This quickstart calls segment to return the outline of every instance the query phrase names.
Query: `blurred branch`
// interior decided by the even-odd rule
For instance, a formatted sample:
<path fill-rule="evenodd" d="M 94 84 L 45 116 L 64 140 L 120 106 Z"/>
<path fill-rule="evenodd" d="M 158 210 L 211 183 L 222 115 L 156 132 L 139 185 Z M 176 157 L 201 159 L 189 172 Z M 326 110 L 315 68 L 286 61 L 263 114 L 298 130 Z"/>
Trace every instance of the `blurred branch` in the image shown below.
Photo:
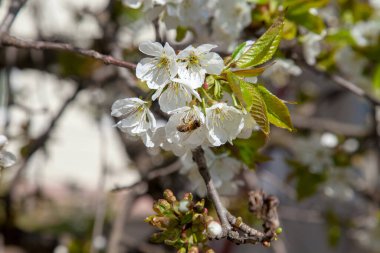
<path fill-rule="evenodd" d="M 347 136 L 358 137 L 366 137 L 371 133 L 371 129 L 366 128 L 357 126 L 352 124 L 338 122 L 338 121 L 328 119 L 320 118 L 307 117 L 296 115 L 292 115 L 292 120 L 294 124 L 297 129 L 307 129 L 319 131 L 327 131 L 333 133 Z"/>
<path fill-rule="evenodd" d="M 264 233 L 257 230 L 244 223 L 240 217 L 236 217 L 227 211 L 223 205 L 218 194 L 208 171 L 207 164 L 202 147 L 198 147 L 192 151 L 193 159 L 197 165 L 200 173 L 206 184 L 208 195 L 214 205 L 219 218 L 222 224 L 223 231 L 221 235 L 215 238 L 216 239 L 226 238 L 231 241 L 237 244 L 244 244 L 248 243 L 253 244 L 260 243 L 266 247 L 270 247 L 270 242 L 276 239 L 276 232 L 275 232 L 279 225 L 277 211 L 278 199 L 270 195 L 268 196 L 261 191 L 254 191 L 250 193 L 250 211 L 263 220 Z"/>
<path fill-rule="evenodd" d="M 0 25 L 0 36 L 3 36 L 3 33 L 8 32 L 16 17 L 20 10 L 24 5 L 27 1 L 28 0 L 12 0 L 11 2 L 7 13 Z"/>
<path fill-rule="evenodd" d="M 69 44 L 65 43 L 58 43 L 42 41 L 28 41 L 17 38 L 8 34 L 3 34 L 0 43 L 3 47 L 7 46 L 26 49 L 47 50 L 54 50 L 70 52 L 78 54 L 99 60 L 108 65 L 113 65 L 133 70 L 136 68 L 136 64 L 118 59 L 115 58 L 109 55 L 105 55 L 98 52 L 94 50 L 85 49 L 73 46 Z"/>
<path fill-rule="evenodd" d="M 67 98 L 60 108 L 57 113 L 51 121 L 48 127 L 43 134 L 42 134 L 37 138 L 33 140 L 24 148 L 25 152 L 23 155 L 23 161 L 11 183 L 10 188 L 10 192 L 15 187 L 19 180 L 26 166 L 28 161 L 33 155 L 37 151 L 45 146 L 49 138 L 51 133 L 54 129 L 58 121 L 61 117 L 65 111 L 68 106 L 73 102 L 79 93 L 83 88 L 82 86 L 78 86 L 71 96 Z"/>

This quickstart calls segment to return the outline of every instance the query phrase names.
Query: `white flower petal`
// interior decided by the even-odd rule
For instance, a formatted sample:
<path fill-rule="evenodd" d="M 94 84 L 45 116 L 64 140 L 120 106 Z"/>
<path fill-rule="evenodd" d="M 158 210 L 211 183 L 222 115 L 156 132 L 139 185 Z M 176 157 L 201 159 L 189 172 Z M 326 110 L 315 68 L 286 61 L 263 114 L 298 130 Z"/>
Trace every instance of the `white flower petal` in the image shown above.
<path fill-rule="evenodd" d="M 219 75 L 222 71 L 224 67 L 224 61 L 217 53 L 211 52 L 206 54 L 201 58 L 201 64 L 206 70 L 208 72 L 206 73 Z"/>
<path fill-rule="evenodd" d="M 161 56 L 164 49 L 160 43 L 156 42 L 142 42 L 139 46 L 139 50 L 145 54 L 152 56 L 157 56 L 157 57 Z"/>
<path fill-rule="evenodd" d="M 13 166 L 16 162 L 16 158 L 12 153 L 5 151 L 0 151 L 0 168 L 7 168 Z"/>
<path fill-rule="evenodd" d="M 197 49 L 195 50 L 201 54 L 206 53 L 213 49 L 217 47 L 217 45 L 209 44 L 204 44 L 199 46 L 196 48 Z"/>

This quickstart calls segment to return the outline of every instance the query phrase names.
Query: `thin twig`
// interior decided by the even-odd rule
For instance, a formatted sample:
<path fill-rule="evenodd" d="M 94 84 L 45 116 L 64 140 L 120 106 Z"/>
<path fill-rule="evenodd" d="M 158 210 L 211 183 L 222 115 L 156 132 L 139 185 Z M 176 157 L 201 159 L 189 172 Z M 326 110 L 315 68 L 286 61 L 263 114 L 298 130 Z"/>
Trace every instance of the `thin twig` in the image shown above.
<path fill-rule="evenodd" d="M 136 68 L 136 64 L 118 59 L 115 58 L 109 55 L 105 55 L 98 52 L 94 50 L 79 48 L 66 43 L 58 43 L 43 41 L 28 41 L 17 38 L 8 34 L 3 34 L 0 43 L 3 46 L 7 46 L 25 49 L 48 50 L 53 50 L 64 51 L 78 54 L 102 61 L 105 64 L 109 65 L 113 65 L 133 70 Z"/>
<path fill-rule="evenodd" d="M 365 99 L 374 105 L 380 105 L 380 101 L 354 83 L 340 76 L 335 74 L 331 74 L 325 71 L 319 69 L 315 66 L 314 66 L 307 64 L 305 60 L 301 58 L 297 55 L 292 57 L 296 64 L 302 66 L 302 68 L 307 69 L 317 75 L 325 78 L 331 80 L 338 85 L 349 92 Z"/>
<path fill-rule="evenodd" d="M 1 23 L 0 28 L 0 36 L 4 33 L 9 31 L 10 28 L 22 7 L 23 7 L 27 0 L 12 0 L 9 7 L 8 11 L 6 15 Z"/>
<path fill-rule="evenodd" d="M 222 224 L 223 231 L 223 235 L 221 236 L 226 236 L 228 231 L 231 230 L 231 226 L 227 218 L 227 212 L 223 205 L 221 201 L 218 193 L 215 187 L 210 175 L 208 171 L 206 160 L 205 158 L 203 149 L 200 147 L 198 147 L 192 151 L 193 157 L 193 159 L 197 165 L 200 173 L 206 184 L 208 194 L 214 205 L 219 218 Z"/>
<path fill-rule="evenodd" d="M 30 143 L 25 150 L 24 159 L 21 166 L 16 173 L 10 185 L 10 189 L 9 191 L 11 192 L 18 182 L 27 164 L 27 162 L 33 155 L 36 152 L 46 145 L 46 143 L 49 139 L 51 133 L 54 129 L 58 121 L 66 110 L 69 105 L 73 102 L 79 93 L 83 88 L 82 86 L 78 86 L 76 90 L 74 92 L 62 105 L 58 112 L 51 121 L 48 127 L 42 135 L 41 135 L 37 138 L 31 141 Z"/>
<path fill-rule="evenodd" d="M 270 246 L 270 242 L 276 238 L 275 230 L 277 229 L 278 225 L 277 206 L 279 201 L 273 196 L 267 196 L 262 191 L 258 192 L 261 197 L 262 203 L 258 205 L 252 201 L 250 197 L 250 209 L 254 208 L 256 215 L 260 214 L 260 218 L 262 218 L 264 222 L 263 226 L 264 228 L 264 233 L 257 230 L 244 223 L 241 218 L 238 218 L 229 213 L 223 205 L 218 194 L 208 171 L 207 164 L 202 147 L 198 147 L 192 151 L 193 158 L 204 181 L 205 181 L 209 197 L 212 201 L 215 207 L 218 216 L 222 224 L 223 229 L 223 233 L 214 239 L 228 238 L 227 239 L 237 244 L 244 244 L 248 243 L 253 244 L 260 243 L 265 246 Z M 256 192 L 252 192 L 251 194 L 256 194 Z"/>

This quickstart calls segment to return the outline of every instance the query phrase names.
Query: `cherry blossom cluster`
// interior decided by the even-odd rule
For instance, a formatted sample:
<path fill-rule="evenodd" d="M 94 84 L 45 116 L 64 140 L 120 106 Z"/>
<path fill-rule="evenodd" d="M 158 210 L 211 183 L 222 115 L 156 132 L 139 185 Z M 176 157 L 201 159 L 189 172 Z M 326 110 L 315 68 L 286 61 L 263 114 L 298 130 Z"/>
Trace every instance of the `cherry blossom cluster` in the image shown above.
<path fill-rule="evenodd" d="M 207 91 L 206 76 L 211 75 L 218 77 L 225 68 L 223 59 L 216 52 L 209 52 L 217 46 L 204 44 L 197 47 L 189 46 L 177 54 L 167 42 L 164 46 L 156 42 L 145 42 L 139 45 L 139 50 L 150 57 L 144 58 L 137 64 L 136 75 L 140 80 L 144 81 L 154 94 L 145 101 L 139 98 L 126 98 L 118 100 L 113 104 L 111 115 L 122 118 L 116 125 L 120 130 L 131 136 L 139 136 L 147 147 L 160 147 L 165 150 L 173 152 L 176 156 L 183 156 L 198 146 L 209 147 L 217 147 L 230 142 L 237 138 L 249 138 L 253 130 L 258 128 L 256 123 L 250 114 L 241 108 L 234 106 L 232 100 L 224 97 L 232 97 L 227 93 L 219 102 L 211 98 Z M 229 181 L 239 172 L 242 166 L 240 162 L 231 158 L 215 156 L 210 149 L 207 150 L 211 154 L 206 157 L 212 169 L 213 164 L 232 164 L 234 168 L 229 168 L 230 174 L 220 176 L 220 186 Z M 151 110 L 152 102 L 158 100 L 160 110 L 169 115 L 167 120 L 156 120 Z M 186 172 L 192 174 L 191 166 L 192 162 L 188 162 Z M 194 178 L 202 179 L 196 174 Z"/>
<path fill-rule="evenodd" d="M 124 4 L 132 8 L 141 8 L 152 19 L 157 19 L 164 23 L 167 29 L 175 29 L 178 27 L 185 27 L 196 33 L 198 38 L 203 37 L 207 41 L 219 41 L 226 42 L 227 45 L 234 44 L 239 36 L 241 31 L 251 23 L 251 10 L 254 6 L 251 1 L 243 0 L 213 0 L 209 1 L 199 0 L 123 0 Z M 209 22 L 211 19 L 212 30 L 212 34 L 207 34 Z"/>
<path fill-rule="evenodd" d="M 251 115 L 225 102 L 211 101 L 206 105 L 205 98 L 200 97 L 199 90 L 205 90 L 204 85 L 206 74 L 219 75 L 224 68 L 223 59 L 216 53 L 209 51 L 216 46 L 207 43 L 196 48 L 190 46 L 176 54 L 173 48 L 167 43 L 164 47 L 156 42 L 144 42 L 139 46 L 140 51 L 150 56 L 141 60 L 137 65 L 136 76 L 147 83 L 148 87 L 154 91 L 150 101 L 144 101 L 138 98 L 127 98 L 116 101 L 112 107 L 112 116 L 124 118 L 116 124 L 120 129 L 130 135 L 141 137 L 147 147 L 154 147 L 159 146 L 166 150 L 171 150 L 177 155 L 181 156 L 189 150 L 201 145 L 215 147 L 233 141 L 236 137 L 248 138 L 256 125 Z M 170 116 L 166 124 L 158 125 L 154 116 L 150 109 L 151 101 L 157 100 L 161 110 Z"/>

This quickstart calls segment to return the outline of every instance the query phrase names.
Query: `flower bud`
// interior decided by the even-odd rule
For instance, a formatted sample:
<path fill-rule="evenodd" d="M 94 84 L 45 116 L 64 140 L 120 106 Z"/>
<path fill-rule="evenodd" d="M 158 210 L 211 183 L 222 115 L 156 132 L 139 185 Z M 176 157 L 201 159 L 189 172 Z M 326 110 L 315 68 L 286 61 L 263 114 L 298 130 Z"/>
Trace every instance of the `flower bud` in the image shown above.
<path fill-rule="evenodd" d="M 194 206 L 194 208 L 195 212 L 199 213 L 203 213 L 202 212 L 204 208 L 205 201 L 203 198 L 202 200 L 197 202 Z"/>
<path fill-rule="evenodd" d="M 190 203 L 188 200 L 181 200 L 179 203 L 179 205 L 178 210 L 183 213 L 185 213 L 189 211 Z"/>
<path fill-rule="evenodd" d="M 8 140 L 6 136 L 2 135 L 0 135 L 0 150 L 7 144 Z"/>
<path fill-rule="evenodd" d="M 150 224 L 158 228 L 163 229 L 168 227 L 170 223 L 170 219 L 166 217 L 155 217 L 151 220 Z"/>
<path fill-rule="evenodd" d="M 163 194 L 164 198 L 170 203 L 174 203 L 176 200 L 176 198 L 173 193 L 170 189 L 166 189 Z"/>
<path fill-rule="evenodd" d="M 199 251 L 198 247 L 194 246 L 193 246 L 189 249 L 188 253 L 199 253 Z"/>
<path fill-rule="evenodd" d="M 183 247 L 181 248 L 176 252 L 179 253 L 186 253 L 186 248 Z"/>
<path fill-rule="evenodd" d="M 215 253 L 215 251 L 213 249 L 209 248 L 206 250 L 205 249 L 205 253 Z"/>
<path fill-rule="evenodd" d="M 186 200 L 191 201 L 193 200 L 193 196 L 192 193 L 185 193 L 184 196 L 185 197 L 182 199 Z"/>
<path fill-rule="evenodd" d="M 223 232 L 222 227 L 219 222 L 213 221 L 212 221 L 207 224 L 207 232 L 209 236 L 214 238 L 220 236 L 222 233 Z"/>

